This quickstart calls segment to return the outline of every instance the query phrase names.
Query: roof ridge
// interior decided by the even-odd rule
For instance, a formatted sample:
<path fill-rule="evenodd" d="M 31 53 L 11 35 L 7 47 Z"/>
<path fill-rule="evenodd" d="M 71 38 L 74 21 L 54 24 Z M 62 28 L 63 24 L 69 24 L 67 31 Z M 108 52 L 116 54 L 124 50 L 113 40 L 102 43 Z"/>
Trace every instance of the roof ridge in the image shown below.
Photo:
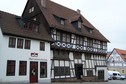
<path fill-rule="evenodd" d="M 69 8 L 61 4 L 55 2 L 51 0 L 49 1 L 55 4 L 63 7 L 67 9 L 75 12 L 79 15 L 82 15 L 80 14 L 75 10 L 71 8 Z"/>

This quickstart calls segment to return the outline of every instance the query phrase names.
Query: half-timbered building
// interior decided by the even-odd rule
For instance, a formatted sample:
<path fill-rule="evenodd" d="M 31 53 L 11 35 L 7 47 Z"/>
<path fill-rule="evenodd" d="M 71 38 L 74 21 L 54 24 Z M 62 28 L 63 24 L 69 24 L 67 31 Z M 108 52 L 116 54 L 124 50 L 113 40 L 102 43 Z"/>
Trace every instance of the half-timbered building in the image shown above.
<path fill-rule="evenodd" d="M 83 81 L 88 81 L 103 80 L 103 81 L 107 80 L 107 73 L 106 58 L 107 46 L 107 42 L 109 42 L 90 22 L 81 15 L 81 11 L 79 10 L 75 11 L 49 0 L 28 0 L 28 2 L 23 13 L 22 17 L 27 19 L 30 20 L 40 21 L 41 18 L 42 20 L 43 21 L 39 23 L 43 23 L 47 30 L 50 34 L 53 39 L 54 42 L 51 43 L 51 75 L 52 81 L 69 81 L 74 80 L 74 81 L 78 79 L 83 79 Z"/>
<path fill-rule="evenodd" d="M 108 70 L 115 71 L 119 71 L 122 75 L 126 76 L 126 50 L 115 48 L 114 48 L 111 53 L 110 52 L 107 56 L 107 64 Z"/>
<path fill-rule="evenodd" d="M 24 36 L 25 33 L 27 37 L 34 38 L 38 40 L 43 40 L 44 37 L 44 41 L 48 41 L 45 43 L 49 44 L 50 41 L 50 50 L 46 50 L 44 57 L 48 56 L 48 54 L 50 54 L 50 58 L 46 61 L 48 61 L 48 65 L 47 71 L 50 70 L 50 76 L 53 82 L 54 81 L 77 81 L 81 79 L 84 81 L 104 81 L 108 80 L 107 73 L 106 58 L 107 46 L 107 42 L 110 42 L 85 18 L 84 18 L 79 9 L 76 11 L 63 6 L 54 2 L 50 0 L 28 0 L 22 15 L 19 19 L 19 17 L 16 18 L 18 23 L 19 23 L 21 28 L 22 33 L 17 32 L 17 29 L 8 29 L 8 31 L 10 31 L 9 35 L 17 35 L 18 37 L 23 36 Z M 28 31 L 28 35 L 26 31 L 22 31 L 24 28 L 28 28 L 28 30 L 34 31 L 38 33 L 32 33 Z M 41 59 L 43 55 L 44 54 L 42 54 L 38 60 L 40 60 L 38 63 L 41 65 Z M 41 77 L 39 73 L 38 76 L 34 76 L 34 78 L 41 79 Z M 49 73 L 48 76 L 43 75 L 45 79 L 48 79 Z M 32 47 L 34 52 L 36 48 Z M 50 66 L 49 64 L 49 60 L 51 61 Z M 17 28 L 13 26 L 12 26 L 12 28 Z M 52 39 L 53 41 L 50 40 Z M 32 53 L 35 54 L 37 53 Z"/>

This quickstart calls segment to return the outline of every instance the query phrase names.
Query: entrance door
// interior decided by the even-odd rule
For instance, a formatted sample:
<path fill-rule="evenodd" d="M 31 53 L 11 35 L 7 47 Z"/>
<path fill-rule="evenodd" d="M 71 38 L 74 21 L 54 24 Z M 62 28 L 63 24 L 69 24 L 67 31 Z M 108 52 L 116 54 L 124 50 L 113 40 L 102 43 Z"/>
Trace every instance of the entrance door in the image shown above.
<path fill-rule="evenodd" d="M 81 64 L 75 64 L 75 72 L 77 79 L 81 79 L 81 75 L 83 75 L 83 65 Z"/>
<path fill-rule="evenodd" d="M 30 83 L 37 83 L 38 81 L 38 62 L 30 62 Z"/>
<path fill-rule="evenodd" d="M 104 80 L 104 70 L 98 70 L 98 79 L 100 80 Z"/>

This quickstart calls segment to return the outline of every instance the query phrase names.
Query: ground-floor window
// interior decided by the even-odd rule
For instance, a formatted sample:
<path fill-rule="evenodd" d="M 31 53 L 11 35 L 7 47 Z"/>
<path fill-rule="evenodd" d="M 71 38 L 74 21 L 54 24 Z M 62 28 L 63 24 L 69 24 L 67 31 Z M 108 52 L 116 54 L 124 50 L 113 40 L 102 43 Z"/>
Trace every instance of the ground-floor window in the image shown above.
<path fill-rule="evenodd" d="M 93 75 L 93 70 L 87 70 L 87 75 L 88 77 L 92 77 Z"/>
<path fill-rule="evenodd" d="M 9 76 L 14 76 L 15 74 L 15 60 L 8 60 L 7 63 L 7 68 L 6 75 Z"/>
<path fill-rule="evenodd" d="M 55 76 L 63 76 L 70 75 L 70 67 L 54 67 L 54 72 Z"/>
<path fill-rule="evenodd" d="M 26 75 L 27 69 L 27 61 L 20 61 L 19 64 L 19 75 Z"/>
<path fill-rule="evenodd" d="M 46 78 L 47 76 L 47 62 L 40 62 L 40 78 Z"/>

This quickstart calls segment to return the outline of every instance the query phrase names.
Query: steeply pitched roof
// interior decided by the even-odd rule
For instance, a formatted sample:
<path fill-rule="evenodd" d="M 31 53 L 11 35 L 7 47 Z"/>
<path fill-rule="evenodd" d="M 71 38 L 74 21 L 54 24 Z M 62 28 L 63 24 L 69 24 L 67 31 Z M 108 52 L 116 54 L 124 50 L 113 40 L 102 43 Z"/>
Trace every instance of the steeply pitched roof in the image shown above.
<path fill-rule="evenodd" d="M 106 39 L 93 25 L 86 19 L 80 14 L 76 11 L 70 9 L 61 5 L 56 3 L 49 0 L 48 0 L 48 4 L 47 2 L 46 7 L 43 7 L 41 4 L 41 0 L 36 0 L 36 1 L 39 6 L 39 8 L 40 8 L 48 23 L 50 27 L 55 27 L 57 29 L 62 30 L 64 31 L 73 33 L 79 35 L 88 37 L 96 39 L 103 41 L 105 41 L 109 42 L 110 41 Z M 82 24 L 85 26 L 82 26 L 81 31 L 81 32 L 76 30 L 76 28 L 74 28 L 74 27 L 71 23 L 71 21 L 74 21 L 78 19 L 80 16 L 83 22 Z M 61 17 L 65 19 L 65 25 L 62 25 L 57 22 L 54 16 L 55 15 L 59 17 Z M 91 35 L 88 31 L 86 31 L 85 27 L 92 29 L 93 29 L 93 31 Z"/>
<path fill-rule="evenodd" d="M 30 38 L 40 40 L 48 41 L 52 41 L 52 38 L 51 37 L 46 30 L 46 28 L 42 25 L 39 26 L 39 32 L 28 31 L 27 29 L 21 28 L 17 20 L 16 19 L 17 16 L 12 14 L 7 13 L 2 11 L 0 11 L 0 28 L 2 29 L 2 33 L 4 34 L 17 36 L 22 37 Z"/>
<path fill-rule="evenodd" d="M 124 61 L 126 62 L 126 50 L 125 50 L 114 48 Z M 124 55 L 125 55 L 125 56 L 124 57 Z"/>

